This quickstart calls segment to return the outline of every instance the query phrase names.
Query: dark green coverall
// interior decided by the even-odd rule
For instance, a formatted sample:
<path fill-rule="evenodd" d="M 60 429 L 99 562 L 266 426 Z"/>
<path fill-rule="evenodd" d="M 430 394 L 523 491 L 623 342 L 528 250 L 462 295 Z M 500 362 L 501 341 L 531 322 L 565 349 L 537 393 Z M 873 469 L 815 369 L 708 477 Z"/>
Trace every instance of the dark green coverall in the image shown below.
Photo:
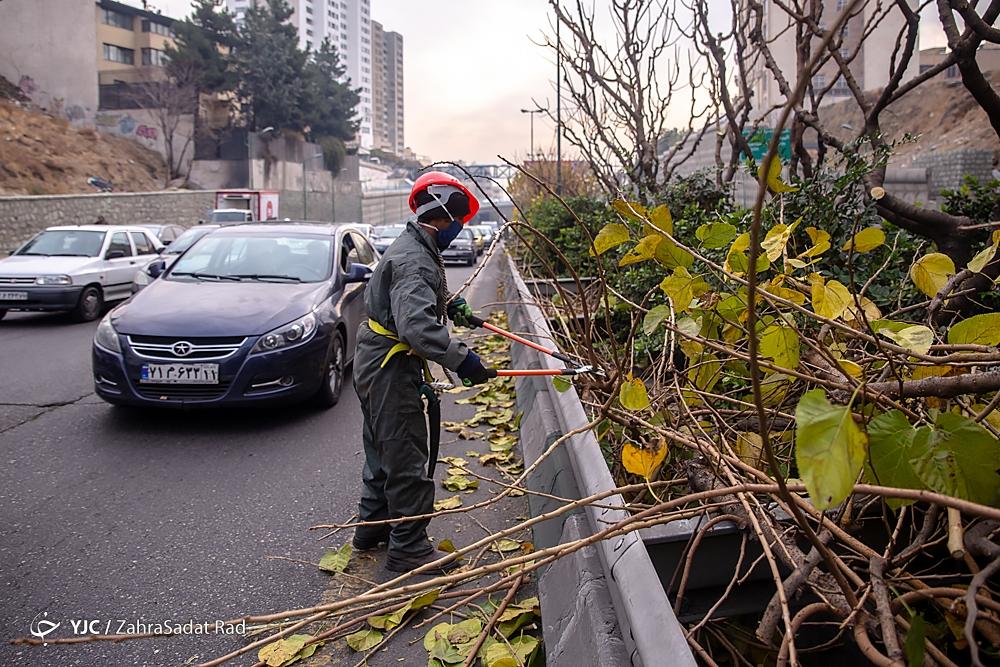
<path fill-rule="evenodd" d="M 383 362 L 396 341 L 375 332 L 365 323 L 359 328 L 354 367 L 354 384 L 364 415 L 363 436 L 365 459 L 359 517 L 363 521 L 385 520 L 433 512 L 434 482 L 427 476 L 428 448 L 425 415 L 419 388 L 424 379 L 424 359 L 438 363 L 451 370 L 456 370 L 468 354 L 468 346 L 450 336 L 444 320 L 444 277 L 435 240 L 418 224 L 410 220 L 403 232 L 385 253 L 371 277 L 364 294 L 369 317 L 412 347 L 412 353 L 397 353 L 382 367 Z M 429 520 L 393 524 L 388 540 L 390 557 L 418 557 L 434 551 L 425 533 Z M 386 527 L 373 526 L 357 528 L 356 538 L 367 539 L 386 536 Z"/>

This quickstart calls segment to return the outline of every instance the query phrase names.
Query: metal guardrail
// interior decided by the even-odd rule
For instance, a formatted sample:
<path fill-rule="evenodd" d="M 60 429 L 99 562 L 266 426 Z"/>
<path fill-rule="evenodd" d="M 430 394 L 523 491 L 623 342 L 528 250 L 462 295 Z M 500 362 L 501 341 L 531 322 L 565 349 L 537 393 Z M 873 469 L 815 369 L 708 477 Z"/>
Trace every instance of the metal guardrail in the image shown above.
<path fill-rule="evenodd" d="M 597 542 L 595 546 L 611 589 L 611 595 L 621 630 L 632 653 L 632 664 L 649 666 L 669 664 L 673 667 L 693 666 L 697 664 L 656 572 L 645 545 L 636 531 L 623 536 Z M 574 472 L 581 498 L 616 487 L 593 432 L 588 431 L 574 436 L 562 445 Z M 507 294 L 508 300 L 516 303 L 511 308 L 517 311 L 512 319 L 512 327 L 539 342 L 552 340 L 552 334 L 545 317 L 511 259 L 506 257 L 514 288 Z M 563 434 L 586 424 L 590 421 L 574 388 L 559 393 L 550 381 L 537 381 L 532 390 L 546 392 Z M 607 506 L 624 506 L 624 499 L 618 494 L 602 500 L 603 508 L 586 507 L 586 514 L 591 534 L 627 518 L 629 514 L 625 509 L 615 510 Z M 535 352 L 526 352 L 520 359 L 531 359 L 531 366 L 542 368 L 560 368 L 561 364 L 551 357 Z"/>

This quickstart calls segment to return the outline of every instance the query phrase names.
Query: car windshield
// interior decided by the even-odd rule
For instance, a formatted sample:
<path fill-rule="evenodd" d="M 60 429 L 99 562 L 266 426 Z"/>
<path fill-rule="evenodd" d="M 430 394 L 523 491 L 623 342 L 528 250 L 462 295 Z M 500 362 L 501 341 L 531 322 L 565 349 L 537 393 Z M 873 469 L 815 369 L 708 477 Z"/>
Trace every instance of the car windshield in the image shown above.
<path fill-rule="evenodd" d="M 457 238 L 467 240 L 471 240 L 473 237 L 471 230 L 465 228 L 460 231 Z"/>
<path fill-rule="evenodd" d="M 386 227 L 382 228 L 376 228 L 374 233 L 377 238 L 395 238 L 401 235 L 404 228 L 402 227 Z"/>
<path fill-rule="evenodd" d="M 185 231 L 169 246 L 164 250 L 164 254 L 177 255 L 181 254 L 189 248 L 197 241 L 215 229 L 213 228 L 196 227 Z"/>
<path fill-rule="evenodd" d="M 179 280 L 216 281 L 300 282 L 317 282 L 327 279 L 331 273 L 332 238 L 308 234 L 258 234 L 228 234 L 209 237 L 198 243 L 174 264 L 169 273 L 169 278 Z"/>
<path fill-rule="evenodd" d="M 232 211 L 217 211 L 212 213 L 212 220 L 216 222 L 242 222 L 246 220 L 246 212 L 242 210 L 234 210 Z"/>
<path fill-rule="evenodd" d="M 67 256 L 76 256 L 97 257 L 100 253 L 106 232 L 98 231 L 72 230 L 49 230 L 36 235 L 14 254 L 21 255 Z"/>

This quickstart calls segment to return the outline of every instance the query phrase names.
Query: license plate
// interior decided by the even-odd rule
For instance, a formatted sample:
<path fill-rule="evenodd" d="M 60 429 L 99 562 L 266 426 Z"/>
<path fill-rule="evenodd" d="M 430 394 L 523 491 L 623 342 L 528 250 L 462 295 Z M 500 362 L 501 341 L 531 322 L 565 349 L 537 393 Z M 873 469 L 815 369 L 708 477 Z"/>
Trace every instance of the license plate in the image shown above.
<path fill-rule="evenodd" d="M 213 384 L 218 384 L 218 364 L 204 364 L 149 364 L 141 366 L 140 383 L 157 384 L 180 384 L 184 385 Z"/>
<path fill-rule="evenodd" d="M 28 298 L 28 292 L 0 291 L 0 301 L 26 301 Z"/>

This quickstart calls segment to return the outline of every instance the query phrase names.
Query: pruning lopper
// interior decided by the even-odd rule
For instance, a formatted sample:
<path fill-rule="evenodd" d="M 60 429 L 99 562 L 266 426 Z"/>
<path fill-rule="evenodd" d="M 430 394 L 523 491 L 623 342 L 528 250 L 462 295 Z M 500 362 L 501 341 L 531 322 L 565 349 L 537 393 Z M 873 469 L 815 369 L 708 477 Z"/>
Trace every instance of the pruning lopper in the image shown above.
<path fill-rule="evenodd" d="M 586 374 L 604 374 L 601 370 L 591 365 L 583 365 L 574 367 L 558 369 L 488 369 L 490 377 L 545 376 L 572 376 Z M 548 355 L 569 365 L 576 363 L 573 359 L 555 349 L 548 348 L 518 335 L 500 328 L 476 316 L 472 316 L 468 318 L 471 325 L 485 329 Z M 471 382 L 465 381 L 465 386 L 471 386 Z"/>

